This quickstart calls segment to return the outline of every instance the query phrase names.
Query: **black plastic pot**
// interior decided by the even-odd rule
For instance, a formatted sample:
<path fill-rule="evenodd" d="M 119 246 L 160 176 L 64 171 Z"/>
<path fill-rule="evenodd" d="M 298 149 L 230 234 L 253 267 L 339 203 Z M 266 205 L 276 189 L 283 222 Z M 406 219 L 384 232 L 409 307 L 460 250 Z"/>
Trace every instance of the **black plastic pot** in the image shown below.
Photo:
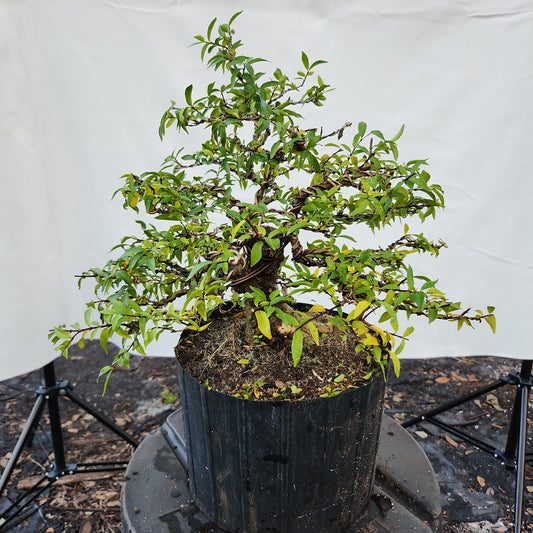
<path fill-rule="evenodd" d="M 342 393 L 334 397 L 295 402 L 273 402 L 245 400 L 207 389 L 182 369 L 178 362 L 178 375 L 184 420 L 190 490 L 196 504 L 204 514 L 223 529 L 236 533 L 304 533 L 334 533 L 343 531 L 360 514 L 367 504 L 372 490 L 385 384 L 382 376 L 378 375 L 365 386 Z"/>

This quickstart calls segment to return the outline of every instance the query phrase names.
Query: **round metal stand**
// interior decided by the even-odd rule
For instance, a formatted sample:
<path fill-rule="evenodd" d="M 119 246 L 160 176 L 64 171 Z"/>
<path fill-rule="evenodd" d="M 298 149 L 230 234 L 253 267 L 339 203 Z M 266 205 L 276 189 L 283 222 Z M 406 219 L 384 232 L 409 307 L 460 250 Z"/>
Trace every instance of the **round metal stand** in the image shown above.
<path fill-rule="evenodd" d="M 186 463 L 186 453 L 181 412 L 177 410 L 162 427 L 145 438 L 135 452 L 127 470 L 121 498 L 122 522 L 125 533 L 208 533 L 224 533 L 198 510 L 190 496 Z M 374 533 L 409 531 L 420 533 L 440 532 L 441 528 L 441 495 L 432 466 L 420 447 L 407 431 L 385 415 L 381 427 L 375 488 L 370 502 L 357 521 L 347 532 Z"/>

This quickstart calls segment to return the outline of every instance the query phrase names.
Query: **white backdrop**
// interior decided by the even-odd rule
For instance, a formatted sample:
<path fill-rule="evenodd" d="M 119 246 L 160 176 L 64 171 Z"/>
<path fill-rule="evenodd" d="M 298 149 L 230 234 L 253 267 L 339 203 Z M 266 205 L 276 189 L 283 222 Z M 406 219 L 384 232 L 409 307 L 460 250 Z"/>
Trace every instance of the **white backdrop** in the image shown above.
<path fill-rule="evenodd" d="M 199 49 L 187 47 L 215 15 L 224 22 L 237 10 L 246 9 L 234 25 L 245 44 L 244 53 L 265 57 L 287 72 L 300 67 L 300 51 L 305 50 L 311 59 L 328 59 L 322 71 L 324 80 L 336 87 L 326 107 L 307 116 L 335 127 L 349 120 L 362 121 L 391 135 L 407 124 L 399 155 L 404 159 L 429 158 L 431 177 L 445 188 L 448 208 L 424 229 L 430 238 L 443 238 L 449 246 L 438 259 L 420 261 L 430 277 L 438 278 L 447 295 L 475 308 L 496 305 L 498 333 L 492 336 L 487 325 L 457 333 L 450 324 L 419 325 L 402 356 L 421 357 L 488 354 L 524 358 L 533 358 L 528 339 L 533 298 L 533 246 L 530 207 L 533 189 L 530 157 L 533 141 L 533 0 L 403 0 L 291 0 L 232 1 L 227 0 L 2 0 L 0 7 L 0 276 L 2 291 L 0 318 L 0 380 L 37 368 L 56 357 L 46 336 L 53 325 L 82 319 L 84 303 L 92 294 L 78 291 L 75 275 L 108 259 L 107 252 L 123 235 L 134 231 L 133 219 L 121 209 L 120 199 L 110 200 L 122 173 L 157 169 L 165 156 L 174 148 L 172 135 L 162 144 L 157 135 L 158 120 L 171 99 L 180 100 L 188 83 L 203 88 L 209 73 L 199 61 Z M 153 347 L 153 355 L 172 355 L 172 339 Z"/>

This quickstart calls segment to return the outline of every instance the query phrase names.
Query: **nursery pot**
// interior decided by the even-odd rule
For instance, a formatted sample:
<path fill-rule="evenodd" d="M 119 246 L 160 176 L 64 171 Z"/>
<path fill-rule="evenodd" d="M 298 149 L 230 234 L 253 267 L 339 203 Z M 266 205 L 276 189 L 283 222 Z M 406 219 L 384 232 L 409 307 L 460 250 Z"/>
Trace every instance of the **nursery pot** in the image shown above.
<path fill-rule="evenodd" d="M 187 449 L 187 464 L 191 494 L 198 508 L 223 530 L 235 533 L 267 532 L 272 533 L 339 533 L 354 521 L 366 506 L 372 492 L 385 385 L 383 376 L 378 374 L 363 386 L 342 393 L 337 396 L 306 401 L 268 401 L 246 400 L 208 389 L 187 373 L 178 362 L 178 375 Z"/>

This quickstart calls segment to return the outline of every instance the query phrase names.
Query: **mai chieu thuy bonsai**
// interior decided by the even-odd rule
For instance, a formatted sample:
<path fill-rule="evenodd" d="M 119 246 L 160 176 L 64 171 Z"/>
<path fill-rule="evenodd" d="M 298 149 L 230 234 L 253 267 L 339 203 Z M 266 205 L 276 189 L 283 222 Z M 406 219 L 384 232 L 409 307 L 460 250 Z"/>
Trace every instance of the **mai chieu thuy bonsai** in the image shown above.
<path fill-rule="evenodd" d="M 400 163 L 397 145 L 404 128 L 388 139 L 380 130 L 369 131 L 365 122 L 343 122 L 331 130 L 304 122 L 302 113 L 307 106 L 323 106 L 330 87 L 314 72 L 324 61 L 312 61 L 301 52 L 302 69 L 291 77 L 278 68 L 266 75 L 263 59 L 242 54 L 232 27 L 238 13 L 226 24 L 210 23 L 206 34 L 194 37 L 208 66 L 219 72 L 199 96 L 189 84 L 179 105 L 174 102 L 164 113 L 158 130 L 161 138 L 170 127 L 185 135 L 195 129 L 196 149 L 177 148 L 157 171 L 125 175 L 120 190 L 126 210 L 144 211 L 137 236 L 126 236 L 114 249 L 115 257 L 101 268 L 92 268 L 80 277 L 94 282 L 96 298 L 87 304 L 83 325 L 58 326 L 49 334 L 53 343 L 66 357 L 71 346 L 97 337 L 106 352 L 111 337 L 121 343 L 118 352 L 100 372 L 106 383 L 115 367 L 128 364 L 131 353 L 145 354 L 163 332 L 182 334 L 176 352 L 187 449 L 187 468 L 191 495 L 199 509 L 225 530 L 239 532 L 281 531 L 341 532 L 355 520 L 366 506 L 372 490 L 387 366 L 399 373 L 399 356 L 414 327 L 400 324 L 414 315 L 433 320 L 455 321 L 459 327 L 484 320 L 495 329 L 493 310 L 470 312 L 446 297 L 435 281 L 414 271 L 408 260 L 413 253 L 438 254 L 444 244 L 410 232 L 407 220 L 415 216 L 422 222 L 444 206 L 442 187 L 431 182 L 424 159 Z M 401 228 L 389 244 L 367 247 L 357 244 L 361 227 L 377 235 L 386 227 Z"/>
<path fill-rule="evenodd" d="M 49 337 L 65 356 L 71 344 L 98 337 L 104 348 L 112 335 L 121 340 L 121 350 L 101 373 L 107 375 L 117 366 L 128 364 L 130 352 L 143 354 L 161 332 L 202 331 L 214 327 L 210 318 L 215 309 L 232 318 L 242 331 L 212 357 L 201 356 L 202 381 L 235 395 L 252 388 L 254 397 L 311 397 L 317 394 L 336 394 L 391 362 L 398 371 L 398 357 L 414 327 L 399 331 L 398 315 L 424 315 L 431 322 L 437 319 L 457 321 L 458 326 L 484 320 L 494 328 L 493 308 L 473 314 L 463 313 L 460 303 L 449 301 L 433 280 L 414 273 L 407 261 L 412 253 L 438 254 L 444 243 L 429 241 L 423 234 L 410 234 L 408 228 L 386 247 L 357 249 L 357 226 L 366 225 L 376 232 L 393 222 L 417 215 L 422 221 L 444 206 L 442 188 L 431 182 L 424 159 L 399 164 L 397 143 L 404 129 L 388 140 L 379 130 L 367 131 L 367 124 L 346 122 L 334 131 L 325 132 L 321 127 L 300 127 L 302 108 L 323 105 L 330 87 L 313 71 L 325 61 L 312 61 L 302 52 L 302 69 L 291 79 L 278 68 L 269 76 L 255 69 L 265 60 L 238 54 L 242 43 L 234 39 L 233 18 L 212 37 L 215 19 L 204 36 L 195 36 L 207 65 L 226 74 L 225 83 L 210 83 L 203 96 L 193 99 L 193 84 L 186 87 L 183 106 L 172 105 L 161 118 L 160 137 L 173 125 L 186 135 L 192 128 L 202 128 L 206 136 L 199 149 L 186 154 L 181 147 L 167 157 L 160 171 L 123 175 L 124 208 L 145 213 L 169 224 L 163 228 L 138 220 L 141 236 L 128 236 L 115 248 L 121 253 L 102 268 L 93 268 L 80 277 L 95 280 L 96 301 L 88 302 L 84 325 L 56 327 Z M 294 303 L 328 299 L 329 305 L 313 305 L 303 310 Z M 327 342 L 336 347 L 329 363 L 323 347 Z M 233 376 L 232 382 L 213 376 Z"/>
<path fill-rule="evenodd" d="M 444 205 L 442 188 L 431 181 L 423 159 L 400 163 L 397 143 L 403 132 L 403 127 L 391 138 L 365 124 L 343 121 L 333 130 L 305 123 L 302 114 L 307 106 L 323 106 L 330 88 L 315 71 L 324 61 L 313 61 L 301 52 L 301 70 L 291 77 L 278 68 L 266 75 L 264 59 L 243 55 L 232 25 L 237 15 L 215 29 L 215 18 L 204 35 L 194 37 L 208 66 L 220 72 L 199 96 L 189 84 L 179 105 L 174 102 L 162 115 L 159 131 L 161 138 L 170 127 L 187 136 L 193 128 L 201 139 L 195 150 L 179 147 L 166 158 L 160 170 L 123 176 L 123 208 L 143 213 L 138 236 L 127 236 L 114 248 L 115 258 L 100 268 L 92 268 L 80 278 L 94 281 L 96 298 L 87 304 L 84 325 L 59 326 L 49 334 L 54 344 L 66 356 L 71 345 L 97 338 L 105 350 L 111 337 L 120 341 L 119 351 L 101 372 L 106 384 L 113 369 L 129 362 L 130 353 L 146 354 L 162 332 L 184 333 L 176 351 L 180 365 L 205 388 L 235 397 L 274 403 L 296 403 L 334 397 L 363 386 L 376 376 L 384 377 L 389 364 L 399 373 L 399 356 L 414 327 L 400 324 L 413 315 L 456 322 L 459 327 L 484 320 L 495 329 L 493 310 L 470 312 L 446 297 L 435 281 L 413 270 L 408 261 L 411 254 L 438 254 L 445 243 L 428 240 L 422 233 L 411 233 L 407 222 L 412 216 L 424 221 Z M 358 248 L 358 228 L 365 226 L 377 234 L 387 226 L 402 228 L 390 244 Z"/>

